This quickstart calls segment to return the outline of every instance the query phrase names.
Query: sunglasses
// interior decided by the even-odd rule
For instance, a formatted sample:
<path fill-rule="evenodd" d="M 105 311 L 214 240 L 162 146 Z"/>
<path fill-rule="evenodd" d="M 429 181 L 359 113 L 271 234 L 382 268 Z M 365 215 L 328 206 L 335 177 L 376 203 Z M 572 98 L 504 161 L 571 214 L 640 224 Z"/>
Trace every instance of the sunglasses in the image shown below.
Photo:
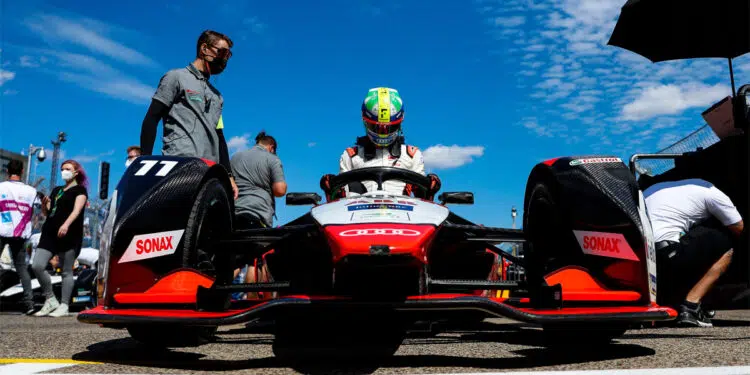
<path fill-rule="evenodd" d="M 215 50 L 216 50 L 218 59 L 219 58 L 225 59 L 229 59 L 232 55 L 232 51 L 228 48 L 223 48 L 225 47 L 220 48 L 215 45 L 211 45 L 209 46 Z"/>

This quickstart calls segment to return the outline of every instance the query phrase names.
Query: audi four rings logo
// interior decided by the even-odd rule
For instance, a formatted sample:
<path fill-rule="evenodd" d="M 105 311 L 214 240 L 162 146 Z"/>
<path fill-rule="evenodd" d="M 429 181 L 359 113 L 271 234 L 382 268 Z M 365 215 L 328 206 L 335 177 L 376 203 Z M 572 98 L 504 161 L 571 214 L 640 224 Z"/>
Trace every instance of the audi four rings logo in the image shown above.
<path fill-rule="evenodd" d="M 355 229 L 343 231 L 338 234 L 341 236 L 372 236 L 376 235 L 407 236 L 417 236 L 421 234 L 421 232 L 415 230 L 409 229 L 399 229 L 386 228 L 382 229 Z"/>

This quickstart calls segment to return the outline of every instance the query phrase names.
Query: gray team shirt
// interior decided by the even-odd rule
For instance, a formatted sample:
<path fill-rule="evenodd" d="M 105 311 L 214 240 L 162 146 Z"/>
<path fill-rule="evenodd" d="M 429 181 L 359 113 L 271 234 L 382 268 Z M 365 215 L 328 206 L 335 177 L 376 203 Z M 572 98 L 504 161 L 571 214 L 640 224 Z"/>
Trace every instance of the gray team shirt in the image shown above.
<path fill-rule="evenodd" d="M 250 215 L 262 221 L 268 226 L 272 226 L 275 209 L 275 198 L 272 193 L 272 187 L 273 183 L 285 181 L 282 164 L 278 156 L 269 152 L 264 148 L 257 146 L 235 153 L 231 160 L 231 166 L 239 192 L 239 196 L 235 203 L 235 211 L 237 215 Z"/>
<path fill-rule="evenodd" d="M 162 151 L 163 155 L 202 157 L 219 163 L 219 138 L 216 130 L 224 127 L 221 116 L 223 107 L 223 98 L 218 90 L 212 86 L 200 71 L 191 63 L 187 67 L 168 71 L 161 79 L 153 99 L 157 100 L 170 108 L 168 114 L 163 120 L 163 144 Z"/>

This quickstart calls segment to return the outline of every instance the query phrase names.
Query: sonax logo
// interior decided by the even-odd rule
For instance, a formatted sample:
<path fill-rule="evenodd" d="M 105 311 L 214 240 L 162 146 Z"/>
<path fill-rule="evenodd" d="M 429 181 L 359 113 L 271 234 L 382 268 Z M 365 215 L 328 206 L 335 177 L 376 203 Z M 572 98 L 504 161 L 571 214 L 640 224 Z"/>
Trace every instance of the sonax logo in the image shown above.
<path fill-rule="evenodd" d="M 353 229 L 340 232 L 339 235 L 344 237 L 363 236 L 375 236 L 379 235 L 386 236 L 418 236 L 422 233 L 415 230 L 407 229 L 381 228 L 383 229 Z"/>
<path fill-rule="evenodd" d="M 138 235 L 134 236 L 118 263 L 138 261 L 158 257 L 170 255 L 174 253 L 185 230 L 170 231 L 148 234 Z"/>
<path fill-rule="evenodd" d="M 637 261 L 639 260 L 632 249 L 627 242 L 623 235 L 619 233 L 593 232 L 588 231 L 573 231 L 580 246 L 585 254 Z"/>

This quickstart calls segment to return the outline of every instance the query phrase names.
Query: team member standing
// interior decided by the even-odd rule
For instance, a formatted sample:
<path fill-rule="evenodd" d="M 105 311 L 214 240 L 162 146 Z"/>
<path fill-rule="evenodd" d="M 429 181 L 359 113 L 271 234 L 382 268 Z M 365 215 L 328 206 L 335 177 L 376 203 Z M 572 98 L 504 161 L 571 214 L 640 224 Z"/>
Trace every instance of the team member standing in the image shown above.
<path fill-rule="evenodd" d="M 34 315 L 39 316 L 49 315 L 55 317 L 67 315 L 74 282 L 73 271 L 73 266 L 81 250 L 83 237 L 84 210 L 88 198 L 87 193 L 88 180 L 82 166 L 74 160 L 66 160 L 61 167 L 61 173 L 66 185 L 55 187 L 51 193 L 51 197 L 45 197 L 42 203 L 42 211 L 47 217 L 43 226 L 40 241 L 34 256 L 32 268 L 41 286 L 46 299 L 42 309 Z M 51 258 L 56 255 L 59 259 L 63 277 L 61 301 L 57 301 L 53 292 L 51 280 L 45 269 Z"/>
<path fill-rule="evenodd" d="M 235 204 L 235 211 L 238 222 L 238 227 L 250 228 L 269 227 L 273 226 L 273 218 L 275 214 L 275 197 L 281 197 L 286 194 L 287 188 L 282 163 L 277 155 L 277 141 L 262 131 L 256 138 L 256 145 L 249 149 L 238 152 L 230 159 L 233 172 L 236 177 L 239 191 L 239 197 Z"/>
<path fill-rule="evenodd" d="M 677 325 L 711 327 L 712 323 L 701 307 L 702 300 L 731 263 L 734 245 L 731 232 L 737 240 L 744 230 L 743 220 L 729 197 L 709 182 L 699 179 L 686 180 L 663 182 L 652 185 L 644 191 L 645 202 L 653 230 L 656 244 L 658 285 L 657 289 L 661 297 L 659 303 L 673 306 L 681 302 L 677 308 L 679 313 Z M 706 222 L 715 218 L 724 228 L 715 228 Z"/>
<path fill-rule="evenodd" d="M 200 36 L 197 42 L 196 58 L 187 67 L 168 71 L 161 79 L 150 106 L 142 123 L 140 139 L 141 151 L 143 155 L 151 155 L 159 121 L 163 121 L 162 155 L 199 157 L 220 163 L 229 172 L 235 200 L 239 191 L 232 175 L 227 145 L 223 132 L 224 125 L 222 115 L 224 100 L 222 95 L 209 81 L 210 76 L 223 73 L 232 52 L 233 42 L 226 35 L 206 29 Z"/>
<path fill-rule="evenodd" d="M 31 225 L 33 213 L 33 206 L 36 200 L 37 192 L 35 188 L 20 181 L 23 171 L 23 162 L 16 160 L 12 160 L 7 164 L 8 181 L 0 183 L 0 251 L 7 243 L 9 247 L 16 271 L 20 278 L 23 290 L 23 302 L 25 307 L 24 311 L 28 316 L 34 312 L 33 293 L 24 244 L 31 237 Z"/>
<path fill-rule="evenodd" d="M 250 149 L 237 152 L 231 159 L 231 164 L 233 172 L 236 177 L 239 191 L 239 197 L 235 204 L 235 214 L 236 222 L 235 229 L 246 229 L 272 227 L 275 214 L 275 197 L 281 197 L 286 194 L 287 188 L 282 163 L 277 155 L 277 142 L 273 137 L 261 131 L 256 137 L 256 145 Z M 257 282 L 261 280 L 268 280 L 269 275 L 267 267 L 263 266 L 257 272 L 254 265 L 245 265 L 236 271 L 234 282 Z M 235 298 L 243 298 L 240 293 L 234 295 Z"/>

